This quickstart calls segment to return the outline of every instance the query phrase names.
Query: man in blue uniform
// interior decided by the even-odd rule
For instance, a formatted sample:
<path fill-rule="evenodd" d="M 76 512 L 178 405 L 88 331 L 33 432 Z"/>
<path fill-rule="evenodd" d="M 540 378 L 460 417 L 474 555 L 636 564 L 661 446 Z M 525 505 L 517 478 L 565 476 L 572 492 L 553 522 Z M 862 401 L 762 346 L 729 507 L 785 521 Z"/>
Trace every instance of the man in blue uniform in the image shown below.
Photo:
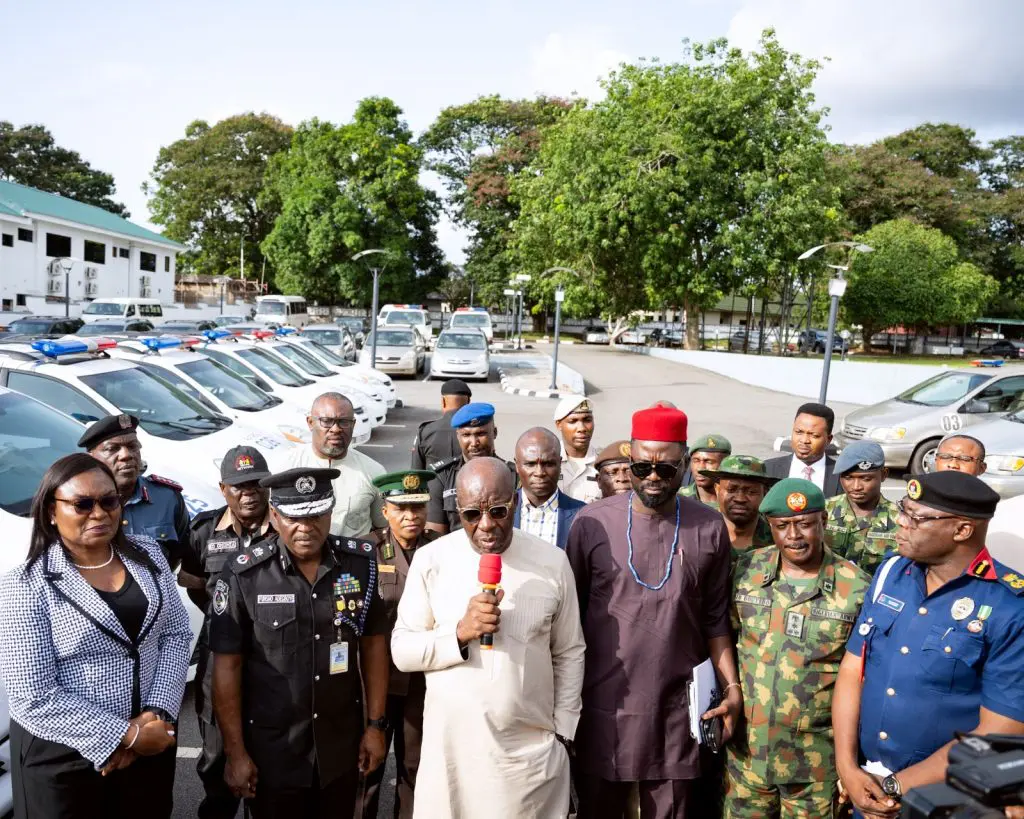
<path fill-rule="evenodd" d="M 980 479 L 961 472 L 947 471 L 912 477 L 899 507 L 896 555 L 885 560 L 876 572 L 842 662 L 832 702 L 837 772 L 859 816 L 895 816 L 900 810 L 901 796 L 912 788 L 944 780 L 948 750 L 956 732 L 1024 734 L 1024 579 L 993 559 L 984 545 L 989 521 L 1000 497 Z"/>
<path fill-rule="evenodd" d="M 122 502 L 122 525 L 126 533 L 149 536 L 159 543 L 172 569 L 177 567 L 190 540 L 189 516 L 180 485 L 173 481 L 156 475 L 143 475 L 141 445 L 136 432 L 139 422 L 137 417 L 125 413 L 105 417 L 91 424 L 77 443 L 112 470 Z"/>

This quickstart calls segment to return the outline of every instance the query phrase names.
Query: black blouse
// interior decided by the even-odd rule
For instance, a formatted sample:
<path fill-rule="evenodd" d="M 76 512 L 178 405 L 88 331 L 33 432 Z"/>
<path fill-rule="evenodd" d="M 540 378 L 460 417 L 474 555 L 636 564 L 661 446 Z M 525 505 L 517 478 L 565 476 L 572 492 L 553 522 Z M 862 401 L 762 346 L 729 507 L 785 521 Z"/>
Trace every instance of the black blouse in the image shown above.
<path fill-rule="evenodd" d="M 107 604 L 121 623 L 127 635 L 133 642 L 137 641 L 144 622 L 148 607 L 148 600 L 145 594 L 126 567 L 125 572 L 125 581 L 121 589 L 112 592 L 96 589 L 97 593 Z"/>

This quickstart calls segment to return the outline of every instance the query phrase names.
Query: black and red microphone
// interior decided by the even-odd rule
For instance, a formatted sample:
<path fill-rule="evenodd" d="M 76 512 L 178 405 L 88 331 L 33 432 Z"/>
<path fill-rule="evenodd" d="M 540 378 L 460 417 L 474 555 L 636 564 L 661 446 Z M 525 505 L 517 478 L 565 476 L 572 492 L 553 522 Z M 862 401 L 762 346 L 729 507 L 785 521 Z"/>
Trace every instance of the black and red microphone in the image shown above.
<path fill-rule="evenodd" d="M 502 563 L 500 554 L 481 554 L 478 572 L 478 580 L 482 586 L 482 591 L 489 594 L 493 597 L 497 597 L 497 591 L 501 581 Z M 493 634 L 484 634 L 480 636 L 480 650 L 493 650 Z"/>

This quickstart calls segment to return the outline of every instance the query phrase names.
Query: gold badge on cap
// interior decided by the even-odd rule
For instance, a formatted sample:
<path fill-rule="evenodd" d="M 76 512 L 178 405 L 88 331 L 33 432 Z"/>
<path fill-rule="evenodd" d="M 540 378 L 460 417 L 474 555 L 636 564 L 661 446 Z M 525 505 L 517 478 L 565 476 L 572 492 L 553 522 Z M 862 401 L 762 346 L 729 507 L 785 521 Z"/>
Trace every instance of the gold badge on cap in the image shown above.
<path fill-rule="evenodd" d="M 920 483 L 917 479 L 913 479 L 908 482 L 906 491 L 909 498 L 916 501 L 922 496 L 922 488 Z"/>
<path fill-rule="evenodd" d="M 951 611 L 952 617 L 956 620 L 964 620 L 973 613 L 975 606 L 974 600 L 966 596 L 958 599 L 952 604 Z"/>
<path fill-rule="evenodd" d="M 707 443 L 708 447 L 712 448 L 716 447 L 716 443 L 714 439 L 713 438 L 709 436 L 707 439 Z"/>
<path fill-rule="evenodd" d="M 316 485 L 316 480 L 310 476 L 301 476 L 296 481 L 294 486 L 297 492 L 301 494 L 309 494 L 315 491 Z"/>
<path fill-rule="evenodd" d="M 629 442 L 625 442 L 620 445 L 619 450 L 622 456 L 627 458 L 631 457 L 631 445 Z"/>
<path fill-rule="evenodd" d="M 125 414 L 121 414 L 118 418 L 118 422 L 121 429 L 131 429 L 131 419 L 129 415 Z"/>
<path fill-rule="evenodd" d="M 794 492 L 787 495 L 786 504 L 789 509 L 797 512 L 801 511 L 807 507 L 808 503 L 806 496 L 802 493 L 798 492 Z"/>
<path fill-rule="evenodd" d="M 403 479 L 402 484 L 403 488 L 409 491 L 413 491 L 419 489 L 420 485 L 420 479 L 418 475 L 414 474 L 408 474 Z"/>

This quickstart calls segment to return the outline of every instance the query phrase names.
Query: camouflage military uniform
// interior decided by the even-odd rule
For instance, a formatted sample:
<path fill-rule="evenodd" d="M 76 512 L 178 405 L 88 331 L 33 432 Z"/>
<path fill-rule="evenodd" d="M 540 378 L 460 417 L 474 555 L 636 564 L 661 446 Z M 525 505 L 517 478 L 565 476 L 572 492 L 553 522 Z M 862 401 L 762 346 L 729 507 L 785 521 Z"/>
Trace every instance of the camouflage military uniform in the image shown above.
<path fill-rule="evenodd" d="M 853 564 L 825 550 L 817 581 L 798 595 L 782 574 L 779 549 L 772 547 L 749 551 L 740 557 L 733 581 L 733 620 L 738 634 L 738 655 L 745 713 L 743 721 L 727 750 L 727 816 L 731 819 L 819 819 L 832 816 L 837 786 L 831 718 L 832 693 L 845 646 L 871 578 Z"/>
<path fill-rule="evenodd" d="M 678 494 L 684 497 L 688 497 L 699 501 L 700 499 L 697 493 L 697 487 L 695 483 L 681 488 Z M 716 501 L 708 502 L 700 501 L 710 508 L 719 511 L 719 506 Z"/>
<path fill-rule="evenodd" d="M 897 512 L 896 504 L 882 497 L 873 514 L 867 517 L 857 517 L 846 495 L 842 494 L 826 501 L 827 517 L 825 543 L 836 554 L 849 560 L 871 575 L 883 561 L 884 555 L 896 549 Z"/>

